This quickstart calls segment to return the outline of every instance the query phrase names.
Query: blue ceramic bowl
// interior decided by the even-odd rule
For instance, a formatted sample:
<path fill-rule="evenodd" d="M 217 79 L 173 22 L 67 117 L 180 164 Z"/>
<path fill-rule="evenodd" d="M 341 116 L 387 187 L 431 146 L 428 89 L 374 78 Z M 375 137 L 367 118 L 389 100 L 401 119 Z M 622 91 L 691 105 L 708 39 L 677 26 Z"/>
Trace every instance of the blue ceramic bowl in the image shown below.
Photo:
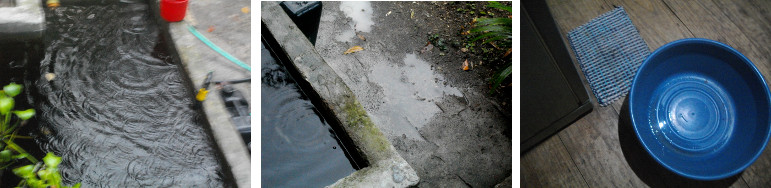
<path fill-rule="evenodd" d="M 682 176 L 699 180 L 713 180 L 726 178 L 738 174 L 754 162 L 765 148 L 771 134 L 769 113 L 770 113 L 771 95 L 763 77 L 751 61 L 733 48 L 713 40 L 694 38 L 678 40 L 667 44 L 654 51 L 641 65 L 633 82 L 629 97 L 629 109 L 634 129 L 642 145 L 653 158 L 664 167 Z"/>

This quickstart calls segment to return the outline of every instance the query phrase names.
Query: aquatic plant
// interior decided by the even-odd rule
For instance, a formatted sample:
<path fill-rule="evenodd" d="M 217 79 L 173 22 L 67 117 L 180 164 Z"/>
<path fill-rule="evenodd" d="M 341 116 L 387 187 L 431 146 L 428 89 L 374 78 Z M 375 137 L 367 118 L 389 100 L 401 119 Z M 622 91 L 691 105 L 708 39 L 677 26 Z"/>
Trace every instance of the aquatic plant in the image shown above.
<path fill-rule="evenodd" d="M 39 188 L 54 187 L 58 188 L 69 187 L 61 185 L 61 175 L 58 169 L 58 164 L 61 163 L 61 158 L 49 152 L 43 159 L 44 166 L 33 157 L 29 153 L 14 142 L 15 138 L 22 137 L 17 135 L 17 131 L 19 127 L 24 125 L 31 118 L 35 115 L 35 109 L 17 110 L 13 110 L 15 105 L 14 97 L 20 94 L 22 90 L 22 86 L 14 82 L 3 87 L 0 93 L 0 124 L 0 148 L 3 148 L 0 152 L 0 170 L 8 168 L 18 160 L 23 159 L 27 159 L 31 164 L 19 167 L 13 169 L 13 173 L 22 178 L 18 186 L 21 187 L 25 186 L 35 188 Z M 79 183 L 72 187 L 81 187 Z"/>
<path fill-rule="evenodd" d="M 31 163 L 36 163 L 37 161 L 34 157 L 30 156 L 26 151 L 14 143 L 14 139 L 18 137 L 16 133 L 18 127 L 24 123 L 33 116 L 35 113 L 34 109 L 30 109 L 19 111 L 13 109 L 15 104 L 14 97 L 21 93 L 22 87 L 20 84 L 12 83 L 3 87 L 3 89 L 0 93 L 0 117 L 3 117 L 0 120 L 0 139 L 3 143 L 0 143 L 0 148 L 3 148 L 0 152 L 0 164 L 3 169 L 8 167 L 13 162 L 18 159 L 27 158 Z M 10 122 L 15 119 L 14 123 Z"/>

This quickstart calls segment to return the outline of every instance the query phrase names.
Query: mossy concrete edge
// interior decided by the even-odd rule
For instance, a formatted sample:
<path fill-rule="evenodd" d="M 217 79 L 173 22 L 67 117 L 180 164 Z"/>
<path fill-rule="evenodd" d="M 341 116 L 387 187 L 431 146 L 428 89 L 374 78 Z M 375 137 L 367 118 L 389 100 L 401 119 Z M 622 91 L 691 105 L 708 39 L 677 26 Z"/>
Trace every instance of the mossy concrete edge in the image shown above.
<path fill-rule="evenodd" d="M 330 110 L 336 120 L 352 140 L 358 151 L 370 165 L 338 181 L 329 187 L 406 187 L 416 185 L 419 181 L 416 171 L 399 155 L 393 146 L 371 120 L 362 106 L 358 101 L 353 93 L 340 77 L 324 60 L 280 6 L 278 2 L 261 2 L 261 20 L 271 33 L 292 63 L 303 79 L 309 83 L 314 92 L 318 94 L 323 105 Z"/>
<path fill-rule="evenodd" d="M 231 115 L 226 110 L 224 102 L 212 93 L 202 103 L 203 110 L 209 123 L 211 132 L 215 142 L 221 151 L 232 174 L 235 181 L 235 185 L 239 187 L 251 187 L 251 168 L 250 155 L 239 133 L 230 119 Z M 196 46 L 205 46 L 205 44 L 198 40 L 193 34 L 188 31 L 187 25 L 195 25 L 195 19 L 188 11 L 183 21 L 168 24 L 168 31 L 170 35 L 173 46 L 179 56 L 181 64 L 195 87 L 200 87 L 209 71 L 206 67 L 213 66 L 207 58 L 209 56 L 220 56 L 212 51 L 195 51 Z M 155 3 L 151 5 L 157 15 L 159 0 L 150 0 Z"/>

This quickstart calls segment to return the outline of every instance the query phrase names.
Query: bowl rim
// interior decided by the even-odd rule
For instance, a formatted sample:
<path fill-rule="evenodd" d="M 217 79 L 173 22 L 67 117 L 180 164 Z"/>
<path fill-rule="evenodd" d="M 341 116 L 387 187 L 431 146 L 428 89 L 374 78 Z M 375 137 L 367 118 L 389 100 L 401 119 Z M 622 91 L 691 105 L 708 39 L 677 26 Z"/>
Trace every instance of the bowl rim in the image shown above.
<path fill-rule="evenodd" d="M 634 92 L 632 92 L 636 87 L 641 71 L 648 65 L 652 58 L 659 55 L 665 51 L 667 51 L 676 46 L 684 44 L 695 44 L 712 45 L 725 50 L 740 58 L 744 64 L 748 66 L 753 70 L 754 76 L 762 81 L 762 85 L 765 92 L 766 101 L 771 105 L 771 93 L 764 77 L 753 63 L 745 56 L 733 48 L 725 44 L 713 40 L 701 38 L 686 38 L 670 42 L 658 48 L 646 58 L 636 72 L 630 88 L 628 109 L 630 116 L 630 120 L 638 140 L 649 155 L 661 165 L 673 172 L 679 175 L 693 179 L 702 180 L 715 180 L 727 178 L 742 172 L 757 160 L 765 149 L 771 136 L 771 127 L 765 135 L 761 148 L 755 152 L 754 156 L 740 167 L 727 172 L 717 173 L 714 175 L 695 175 L 687 173 L 668 165 L 661 160 L 658 156 L 654 155 L 646 142 L 641 138 L 640 133 L 634 120 L 636 115 L 633 112 L 634 103 L 632 102 L 635 96 Z M 771 113 L 771 106 L 769 106 L 769 110 Z M 771 123 L 771 117 L 767 117 L 770 121 Z"/>

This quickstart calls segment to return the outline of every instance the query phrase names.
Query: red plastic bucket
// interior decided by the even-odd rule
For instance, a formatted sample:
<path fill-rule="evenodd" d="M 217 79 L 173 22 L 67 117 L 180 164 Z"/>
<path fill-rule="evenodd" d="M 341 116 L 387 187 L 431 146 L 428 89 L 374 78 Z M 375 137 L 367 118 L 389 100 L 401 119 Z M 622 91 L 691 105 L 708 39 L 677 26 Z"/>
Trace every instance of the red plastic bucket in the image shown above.
<path fill-rule="evenodd" d="M 188 0 L 161 0 L 160 5 L 160 13 L 162 18 L 169 22 L 177 22 L 183 20 L 183 19 L 185 15 L 188 3 Z"/>

